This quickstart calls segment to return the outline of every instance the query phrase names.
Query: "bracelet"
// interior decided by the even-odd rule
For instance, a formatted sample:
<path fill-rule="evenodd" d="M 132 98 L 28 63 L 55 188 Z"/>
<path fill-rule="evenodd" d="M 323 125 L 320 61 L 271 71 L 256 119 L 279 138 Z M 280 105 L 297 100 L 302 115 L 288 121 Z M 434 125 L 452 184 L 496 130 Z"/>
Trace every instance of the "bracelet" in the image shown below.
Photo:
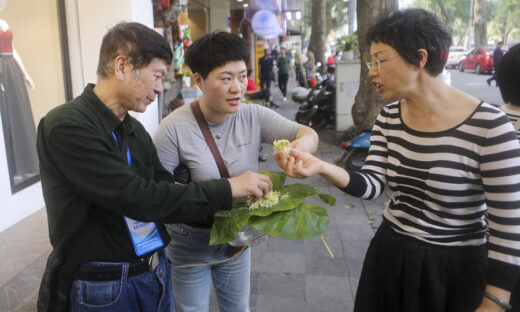
<path fill-rule="evenodd" d="M 501 307 L 507 310 L 513 309 L 512 308 L 511 304 L 510 304 L 499 298 L 485 291 L 484 293 L 484 297 L 486 297 L 494 302 Z"/>

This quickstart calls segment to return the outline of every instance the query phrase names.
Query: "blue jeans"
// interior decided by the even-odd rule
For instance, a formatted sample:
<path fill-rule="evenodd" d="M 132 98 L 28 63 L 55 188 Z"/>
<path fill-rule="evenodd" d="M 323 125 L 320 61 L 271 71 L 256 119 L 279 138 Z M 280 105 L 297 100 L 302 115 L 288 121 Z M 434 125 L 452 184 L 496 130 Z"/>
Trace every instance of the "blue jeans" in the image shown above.
<path fill-rule="evenodd" d="M 166 226 L 172 239 L 166 250 L 168 257 L 173 263 L 173 286 L 176 310 L 181 312 L 208 311 L 209 307 L 210 284 L 212 280 L 220 312 L 249 312 L 249 306 L 251 260 L 250 247 L 243 251 L 233 259 L 216 264 L 198 266 L 186 268 L 178 268 L 181 266 L 219 261 L 233 257 L 233 252 L 228 244 L 209 246 L 209 239 L 210 233 L 209 229 L 196 229 L 182 225 L 171 224 Z"/>
<path fill-rule="evenodd" d="M 76 312 L 100 311 L 133 312 L 149 311 L 170 312 L 174 312 L 174 304 L 172 292 L 171 274 L 169 274 L 171 267 L 167 259 L 163 250 L 159 251 L 159 264 L 151 271 L 128 277 L 129 263 L 115 263 L 93 262 L 88 263 L 83 266 L 94 267 L 102 267 L 121 266 L 123 275 L 120 280 L 96 282 L 92 281 L 74 280 L 71 291 L 71 311 Z"/>

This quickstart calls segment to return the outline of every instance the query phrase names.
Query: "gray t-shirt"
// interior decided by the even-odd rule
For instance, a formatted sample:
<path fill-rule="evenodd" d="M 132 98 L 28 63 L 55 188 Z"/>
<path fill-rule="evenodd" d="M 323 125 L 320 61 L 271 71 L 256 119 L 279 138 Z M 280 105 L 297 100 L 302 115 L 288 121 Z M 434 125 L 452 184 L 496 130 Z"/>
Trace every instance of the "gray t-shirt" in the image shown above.
<path fill-rule="evenodd" d="M 258 160 L 260 143 L 271 143 L 275 140 L 282 139 L 294 140 L 299 127 L 298 123 L 292 121 L 265 107 L 254 104 L 241 104 L 241 108 L 237 113 L 230 115 L 223 122 L 216 124 L 209 123 L 210 130 L 231 177 L 238 176 L 247 171 L 258 171 Z M 192 181 L 202 181 L 221 178 L 215 161 L 195 118 L 190 105 L 184 105 L 173 112 L 162 121 L 154 137 L 154 141 L 160 161 L 167 171 L 172 172 L 181 162 L 190 168 Z"/>

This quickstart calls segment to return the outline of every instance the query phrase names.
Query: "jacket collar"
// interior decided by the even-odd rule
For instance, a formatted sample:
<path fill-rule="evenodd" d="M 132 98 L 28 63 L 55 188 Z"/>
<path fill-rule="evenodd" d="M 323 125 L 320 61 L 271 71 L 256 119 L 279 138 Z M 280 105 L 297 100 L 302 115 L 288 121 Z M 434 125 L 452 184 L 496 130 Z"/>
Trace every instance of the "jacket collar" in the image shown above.
<path fill-rule="evenodd" d="M 108 134 L 112 133 L 116 128 L 123 124 L 128 134 L 134 133 L 135 129 L 135 124 L 136 120 L 128 113 L 122 122 L 96 95 L 93 90 L 95 84 L 88 84 L 83 91 L 82 96 L 88 100 L 89 106 L 92 110 L 94 114 L 98 117 L 102 124 L 105 132 Z"/>

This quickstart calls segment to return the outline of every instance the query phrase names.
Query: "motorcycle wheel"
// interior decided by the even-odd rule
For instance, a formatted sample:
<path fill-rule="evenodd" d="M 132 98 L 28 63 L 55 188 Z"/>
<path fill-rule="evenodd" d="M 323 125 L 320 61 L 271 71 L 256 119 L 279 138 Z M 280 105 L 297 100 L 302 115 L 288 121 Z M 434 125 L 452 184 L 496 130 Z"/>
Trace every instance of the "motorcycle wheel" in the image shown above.
<path fill-rule="evenodd" d="M 310 112 L 304 112 L 298 111 L 295 116 L 295 121 L 301 124 L 306 125 L 308 125 L 307 124 L 309 120 L 309 116 Z"/>
<path fill-rule="evenodd" d="M 351 151 L 350 155 L 347 156 L 345 160 L 343 160 L 344 164 L 344 168 L 348 170 L 360 170 L 364 164 L 367 156 L 368 154 L 368 150 L 366 149 L 355 149 Z"/>
<path fill-rule="evenodd" d="M 326 125 L 327 121 L 326 117 L 323 113 L 318 111 L 308 120 L 307 125 L 308 126 L 316 130 L 318 130 L 322 128 Z"/>

